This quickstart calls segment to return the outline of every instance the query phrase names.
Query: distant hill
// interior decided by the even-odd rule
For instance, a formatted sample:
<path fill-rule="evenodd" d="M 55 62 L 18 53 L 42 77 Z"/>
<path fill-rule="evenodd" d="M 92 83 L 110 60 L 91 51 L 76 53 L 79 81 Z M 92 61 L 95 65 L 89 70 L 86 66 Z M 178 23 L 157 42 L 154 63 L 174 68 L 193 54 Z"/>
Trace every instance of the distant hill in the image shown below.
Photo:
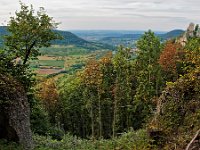
<path fill-rule="evenodd" d="M 109 50 L 115 49 L 115 47 L 119 45 L 123 45 L 127 47 L 135 47 L 135 42 L 141 37 L 144 32 L 142 31 L 92 31 L 71 31 L 73 32 L 56 30 L 54 31 L 56 32 L 63 36 L 63 40 L 56 40 L 51 43 L 54 45 L 68 46 L 72 46 L 78 49 L 80 49 L 78 48 L 89 50 L 89 51 L 103 49 L 111 49 Z M 184 30 L 181 30 L 177 29 L 166 33 L 160 32 L 155 32 L 157 36 L 161 38 L 162 41 L 173 38 L 181 36 L 184 32 Z M 2 36 L 8 33 L 5 26 L 0 26 L 0 46 L 4 45 L 3 44 Z M 90 39 L 92 41 L 87 41 Z M 82 38 L 85 37 L 84 39 Z"/>
<path fill-rule="evenodd" d="M 80 37 L 88 41 L 98 41 L 104 38 L 109 37 L 119 37 L 126 34 L 142 34 L 145 32 L 141 30 L 142 31 L 136 30 L 72 30 L 69 32 L 71 32 Z"/>
<path fill-rule="evenodd" d="M 6 27 L 7 26 L 0 26 L 0 47 L 3 46 L 3 38 L 2 37 L 6 35 L 7 34 L 8 34 Z"/>
<path fill-rule="evenodd" d="M 138 39 L 144 34 L 142 33 L 134 33 L 132 34 L 124 34 L 116 36 L 109 37 L 105 37 L 99 40 L 101 42 L 106 44 L 110 44 L 114 46 L 123 45 L 129 47 L 135 47 L 135 44 Z M 182 30 L 176 29 L 178 30 L 173 30 L 166 33 L 162 33 L 156 32 L 154 33 L 163 41 L 169 39 L 175 38 L 180 36 L 186 31 Z"/>
<path fill-rule="evenodd" d="M 133 47 L 135 46 L 135 42 L 143 35 L 141 34 L 125 34 L 115 37 L 108 37 L 102 38 L 99 42 L 106 44 L 112 44 L 114 46 L 123 45 L 127 47 Z"/>
<path fill-rule="evenodd" d="M 70 32 L 66 31 L 55 30 L 55 32 L 59 33 L 63 38 L 62 40 L 56 40 L 52 42 L 52 44 L 57 45 L 73 45 L 77 47 L 84 48 L 90 50 L 107 49 L 113 49 L 114 47 L 107 44 L 105 44 L 94 42 L 90 42 L 83 39 Z"/>
<path fill-rule="evenodd" d="M 185 31 L 184 30 L 176 29 L 177 30 L 173 30 L 164 34 L 160 34 L 159 37 L 163 40 L 171 39 L 177 37 L 181 36 Z"/>
<path fill-rule="evenodd" d="M 62 40 L 58 40 L 52 41 L 52 44 L 55 45 L 63 45 L 67 46 L 68 45 L 73 45 L 74 47 L 88 49 L 86 50 L 91 50 L 108 49 L 114 49 L 114 47 L 107 44 L 98 43 L 94 42 L 90 42 L 83 39 L 70 32 L 66 31 L 55 30 L 55 32 L 59 33 L 63 38 Z M 8 31 L 7 31 L 5 26 L 0 26 L 0 45 L 1 47 L 3 45 L 3 41 L 2 37 L 7 34 L 8 34 Z"/>

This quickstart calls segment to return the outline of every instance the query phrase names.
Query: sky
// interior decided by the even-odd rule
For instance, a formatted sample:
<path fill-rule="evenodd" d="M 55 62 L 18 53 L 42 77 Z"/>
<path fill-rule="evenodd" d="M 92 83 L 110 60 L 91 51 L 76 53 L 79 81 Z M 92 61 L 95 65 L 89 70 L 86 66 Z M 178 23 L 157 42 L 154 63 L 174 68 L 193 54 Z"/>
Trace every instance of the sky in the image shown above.
<path fill-rule="evenodd" d="M 48 15 L 54 18 L 55 21 L 61 23 L 58 28 L 62 30 L 146 30 L 150 29 L 158 31 L 168 31 L 174 29 L 186 29 L 190 22 L 196 23 L 200 23 L 200 0 L 22 0 L 22 2 L 29 6 L 31 3 L 36 11 L 40 7 L 44 7 Z M 14 15 L 15 11 L 20 9 L 19 0 L 0 0 L 0 21 L 1 25 L 6 25 L 9 20 L 9 17 Z"/>

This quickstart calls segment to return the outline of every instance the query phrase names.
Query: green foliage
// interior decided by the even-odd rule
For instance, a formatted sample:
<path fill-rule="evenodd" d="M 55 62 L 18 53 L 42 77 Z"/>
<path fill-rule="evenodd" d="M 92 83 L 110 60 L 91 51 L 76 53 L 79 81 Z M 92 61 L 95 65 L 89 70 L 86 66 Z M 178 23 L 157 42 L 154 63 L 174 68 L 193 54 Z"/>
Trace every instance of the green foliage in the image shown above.
<path fill-rule="evenodd" d="M 86 109 L 84 105 L 83 96 L 83 86 L 81 85 L 81 81 L 79 77 L 69 75 L 63 78 L 58 85 L 59 86 L 59 90 L 61 101 L 61 113 L 63 117 L 62 118 L 64 126 L 65 131 L 69 131 L 70 132 L 74 135 L 77 135 L 81 137 L 86 137 L 90 133 L 88 130 L 88 119 L 87 121 L 88 115 Z"/>
<path fill-rule="evenodd" d="M 177 61 L 182 65 L 177 68 L 185 71 L 176 71 L 176 78 L 167 78 L 160 66 L 158 61 L 161 55 L 162 46 L 160 41 L 153 32 L 148 31 L 137 41 L 137 53 L 136 58 L 132 56 L 129 48 L 119 47 L 118 51 L 113 55 L 110 53 L 98 60 L 90 60 L 81 71 L 75 73 L 65 75 L 60 78 L 56 77 L 49 78 L 40 84 L 38 93 L 41 103 L 36 100 L 36 104 L 31 103 L 32 109 L 32 128 L 35 133 L 46 135 L 46 137 L 35 135 L 36 149 L 78 149 L 86 149 L 90 150 L 97 149 L 105 150 L 114 149 L 134 150 L 163 149 L 173 149 L 174 143 L 180 149 L 184 149 L 186 145 L 196 130 L 199 129 L 200 111 L 199 105 L 200 87 L 199 77 L 200 71 L 199 50 L 200 44 L 199 38 L 195 37 L 189 39 L 184 50 L 181 49 L 180 57 Z M 20 55 L 25 58 L 22 52 L 10 54 L 4 51 L 0 51 L 0 68 L 2 72 L 5 70 L 21 81 L 24 85 L 28 85 L 30 91 L 31 75 L 28 71 L 28 66 L 24 65 L 15 65 L 11 62 L 13 58 L 12 54 Z M 59 51 L 56 55 L 62 54 L 67 50 L 69 54 L 87 53 L 87 49 L 81 49 L 72 53 L 74 47 L 59 47 Z M 176 66 L 176 61 L 172 58 L 176 53 L 176 48 L 171 45 L 167 51 L 171 54 L 162 59 L 169 58 L 174 65 L 172 71 Z M 63 67 L 63 61 L 46 60 L 42 61 L 43 65 L 51 63 L 55 66 Z M 158 136 L 152 138 L 144 129 L 148 122 L 149 129 L 156 129 Z M 79 45 L 90 44 L 85 41 L 81 41 Z M 48 49 L 42 48 L 42 52 L 46 53 Z M 22 5 L 24 11 L 29 9 Z M 132 132 L 127 132 L 133 129 L 138 131 Z M 159 148 L 155 147 L 154 142 L 159 146 Z M 55 54 L 51 48 L 50 52 Z M 166 60 L 161 64 L 165 65 Z M 80 139 L 75 136 L 77 136 L 85 139 Z M 31 13 L 32 9 L 26 13 Z M 166 78 L 168 82 L 165 86 Z M 73 40 L 69 42 L 78 42 Z M 41 48 L 40 44 L 37 48 Z M 37 56 L 36 52 L 33 56 Z M 71 133 L 65 135 L 63 133 Z"/>
<path fill-rule="evenodd" d="M 64 135 L 64 131 L 61 129 L 57 127 L 53 127 L 53 129 L 52 127 L 49 134 L 52 138 L 52 139 L 60 141 L 63 139 Z"/>
<path fill-rule="evenodd" d="M 48 114 L 43 107 L 43 106 L 40 101 L 37 100 L 36 99 L 34 104 L 32 104 L 31 111 L 31 128 L 33 132 L 33 133 L 41 135 L 48 135 L 48 134 L 50 131 L 50 125 L 51 127 L 49 119 Z"/>
<path fill-rule="evenodd" d="M 26 63 L 30 58 L 35 59 L 39 54 L 39 48 L 43 47 L 47 47 L 50 46 L 52 40 L 59 38 L 58 34 L 56 34 L 51 30 L 54 29 L 57 25 L 57 23 L 54 23 L 51 17 L 48 16 L 45 12 L 44 8 L 40 8 L 40 9 L 35 16 L 34 10 L 32 6 L 30 8 L 21 2 L 21 9 L 20 11 L 15 13 L 16 17 L 11 17 L 8 26 L 8 30 L 10 34 L 5 37 L 5 44 L 8 48 L 8 52 L 15 56 L 19 57 L 23 60 L 23 64 L 27 64 Z"/>
<path fill-rule="evenodd" d="M 200 69 L 198 69 L 194 71 L 181 77 L 175 82 L 166 88 L 160 100 L 158 108 L 160 109 L 160 112 L 157 118 L 156 124 L 157 128 L 166 134 L 165 141 L 169 143 L 176 143 L 178 148 L 182 149 L 186 147 L 187 143 L 192 137 L 195 133 L 200 127 L 199 125 L 200 123 L 200 115 L 199 111 L 200 107 L 199 101 L 200 95 L 200 86 L 199 88 L 200 83 L 198 78 L 199 70 Z M 167 146 L 173 146 L 171 144 Z"/>
<path fill-rule="evenodd" d="M 0 74 L 6 76 L 13 76 L 10 78 L 15 78 L 15 80 L 21 83 L 24 87 L 26 91 L 32 86 L 34 82 L 34 78 L 31 77 L 34 75 L 29 69 L 27 65 L 23 65 L 15 64 L 13 61 L 13 59 L 12 54 L 6 52 L 8 51 L 4 50 L 0 50 Z"/>
<path fill-rule="evenodd" d="M 84 70 L 77 75 L 69 76 L 65 76 L 61 78 L 58 85 L 61 101 L 64 129 L 76 135 L 83 137 L 101 138 L 102 137 L 109 138 L 118 134 L 127 131 L 130 127 L 136 128 L 137 124 L 133 118 L 132 120 L 134 105 L 133 107 L 134 85 L 135 79 L 133 73 L 130 56 L 129 49 L 125 49 L 121 46 L 119 50 L 113 58 L 111 54 L 106 55 L 98 61 L 93 60 L 88 62 Z"/>
<path fill-rule="evenodd" d="M 194 37 L 197 37 L 198 30 L 200 29 L 199 26 L 199 24 L 196 24 L 195 29 L 193 32 L 194 32 Z"/>
<path fill-rule="evenodd" d="M 124 132 L 124 129 L 128 129 L 134 126 L 132 126 L 131 117 L 134 114 L 131 114 L 131 109 L 133 109 L 133 95 L 135 91 L 134 91 L 132 83 L 133 84 L 134 83 L 132 75 L 134 74 L 131 64 L 130 48 L 129 50 L 128 48 L 124 49 L 123 47 L 119 47 L 118 51 L 115 55 L 112 61 L 113 62 L 115 78 L 114 85 L 113 93 L 114 95 L 113 109 L 114 113 L 113 117 L 113 137 L 118 131 L 119 133 Z"/>
<path fill-rule="evenodd" d="M 184 73 L 174 82 L 168 82 L 166 87 L 162 95 L 159 99 L 157 107 L 158 113 L 155 117 L 156 119 L 152 121 L 154 128 L 156 128 L 164 133 L 165 133 L 165 143 L 163 147 L 166 149 L 173 149 L 175 144 L 178 149 L 184 149 L 188 143 L 193 137 L 196 131 L 200 128 L 199 123 L 200 125 L 200 116 L 199 112 L 200 108 L 199 102 L 200 96 L 200 83 L 199 76 L 200 70 L 199 65 L 200 67 L 199 56 L 200 54 L 199 49 L 200 47 L 199 42 L 199 38 L 190 38 L 186 44 L 181 63 L 185 66 L 183 67 Z"/>
<path fill-rule="evenodd" d="M 156 147 L 150 146 L 151 140 L 148 136 L 146 131 L 144 130 L 140 130 L 136 132 L 132 132 L 124 133 L 119 137 L 114 139 L 105 140 L 101 140 L 95 141 L 77 138 L 76 136 L 72 136 L 68 134 L 65 135 L 62 141 L 59 141 L 53 140 L 49 137 L 44 137 L 36 135 L 35 134 L 34 139 L 36 146 L 35 150 L 55 150 L 53 149 L 62 150 L 68 149 L 81 150 L 110 150 L 114 149 L 133 150 L 152 150 Z"/>
<path fill-rule="evenodd" d="M 135 112 L 140 114 L 138 115 L 138 119 L 140 126 L 145 122 L 147 118 L 152 112 L 155 107 L 155 105 L 153 102 L 153 98 L 157 96 L 161 93 L 162 85 L 162 80 L 161 69 L 158 63 L 158 59 L 160 55 L 161 49 L 161 45 L 160 40 L 156 37 L 154 33 L 150 31 L 148 31 L 138 40 L 137 45 L 138 51 L 138 55 L 136 59 L 136 64 L 135 68 L 137 71 L 137 85 L 135 99 Z"/>
<path fill-rule="evenodd" d="M 0 140 L 0 149 L 3 150 L 22 150 L 22 147 L 18 145 L 18 144 L 14 142 L 10 142 L 10 143 L 6 140 Z"/>
<path fill-rule="evenodd" d="M 193 37 L 195 38 L 190 38 L 188 42 L 186 44 L 185 49 L 191 51 L 199 51 L 200 43 L 200 38 L 197 38 Z"/>
<path fill-rule="evenodd" d="M 33 91 L 32 87 L 34 82 L 33 74 L 30 70 L 27 62 L 31 57 L 31 59 L 37 57 L 39 53 L 37 49 L 43 46 L 49 46 L 51 40 L 58 38 L 58 35 L 52 32 L 52 28 L 57 24 L 52 23 L 52 18 L 48 17 L 45 13 L 43 7 L 38 11 L 36 16 L 34 16 L 34 11 L 32 7 L 29 10 L 29 7 L 21 3 L 21 11 L 15 13 L 17 17 L 11 17 L 8 28 L 9 34 L 5 37 L 5 41 L 6 49 L 0 52 L 0 87 L 1 94 L 0 98 L 1 102 L 3 101 L 8 105 L 0 104 L 1 110 L 6 111 L 10 109 L 12 102 L 17 104 L 16 99 L 12 96 L 23 94 L 22 102 L 25 101 L 23 107 L 27 106 L 26 101 L 26 95 L 31 105 L 33 104 Z M 41 131 L 42 128 L 46 130 L 47 128 L 45 124 L 45 120 L 38 129 L 35 124 L 41 123 L 41 118 L 37 118 L 38 120 L 35 119 L 32 123 L 36 132 L 44 133 L 46 131 Z M 10 133 L 6 133 L 3 138 L 11 134 L 18 134 L 20 129 L 15 128 L 9 131 L 10 126 L 6 122 L 6 127 Z M 33 112 L 32 117 L 44 117 L 43 114 L 36 114 L 35 109 L 37 109 L 33 107 Z M 21 116 L 23 119 L 23 115 L 27 117 L 24 118 L 28 119 L 29 114 L 19 114 L 17 116 Z M 26 130 L 30 131 L 29 130 L 28 122 L 25 126 Z M 13 110 L 21 108 L 17 106 L 14 108 L 15 104 L 12 109 Z M 29 106 L 28 108 L 23 108 L 29 113 Z M 22 143 L 19 134 L 17 138 L 19 138 L 19 142 Z M 7 117 L 13 117 L 9 115 L 5 117 L 10 121 Z M 18 122 L 17 119 L 21 119 L 16 117 L 16 122 Z M 25 133 L 20 133 L 21 134 L 27 134 Z"/>

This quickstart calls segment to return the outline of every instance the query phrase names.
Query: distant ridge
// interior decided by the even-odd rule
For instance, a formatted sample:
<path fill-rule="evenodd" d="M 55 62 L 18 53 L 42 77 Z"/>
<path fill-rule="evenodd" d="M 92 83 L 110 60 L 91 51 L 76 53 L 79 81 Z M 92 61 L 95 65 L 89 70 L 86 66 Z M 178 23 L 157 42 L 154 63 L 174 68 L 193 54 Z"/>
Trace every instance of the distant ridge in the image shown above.
<path fill-rule="evenodd" d="M 165 40 L 175 38 L 181 36 L 183 34 L 184 34 L 185 31 L 180 29 L 177 29 L 170 31 L 164 34 L 159 35 L 159 38 L 160 36 L 162 40 Z"/>
<path fill-rule="evenodd" d="M 112 44 L 113 46 L 122 45 L 129 47 L 135 47 L 135 42 L 144 34 L 142 33 L 138 33 L 128 34 L 126 33 L 121 35 L 115 36 L 105 37 L 99 40 L 101 42 L 107 44 Z M 180 37 L 185 32 L 184 30 L 176 29 L 171 31 L 170 31 L 166 33 L 161 33 L 155 32 L 156 35 L 163 41 L 170 39 L 177 38 L 175 37 Z"/>
<path fill-rule="evenodd" d="M 59 33 L 63 38 L 62 40 L 56 40 L 52 42 L 52 44 L 57 45 L 74 45 L 78 47 L 83 48 L 90 50 L 105 49 L 114 49 L 114 47 L 107 44 L 105 44 L 94 42 L 88 41 L 83 39 L 72 33 L 68 31 L 55 30 L 55 32 Z"/>
<path fill-rule="evenodd" d="M 90 42 L 83 39 L 68 31 L 53 30 L 56 32 L 60 34 L 63 38 L 62 40 L 58 40 L 52 41 L 52 44 L 55 45 L 74 45 L 76 47 L 84 48 L 88 50 L 92 50 L 105 49 L 114 49 L 114 47 L 107 44 L 98 43 L 94 42 Z M 7 27 L 5 26 L 0 26 L 0 46 L 3 46 L 3 36 L 7 35 L 8 34 Z"/>
<path fill-rule="evenodd" d="M 56 32 L 63 36 L 63 38 L 62 40 L 58 40 L 52 41 L 52 44 L 55 45 L 72 45 L 78 48 L 83 48 L 89 50 L 109 49 L 111 50 L 115 49 L 116 46 L 121 45 L 127 46 L 129 47 L 133 47 L 135 46 L 135 42 L 142 36 L 143 32 L 128 33 L 127 31 L 123 33 L 122 30 L 119 34 L 118 32 L 116 33 L 113 31 L 110 33 L 105 37 L 104 38 L 105 35 L 102 36 L 99 32 L 95 31 L 95 33 L 98 33 L 98 36 L 95 41 L 89 41 L 78 36 L 71 32 L 67 31 L 55 30 L 55 32 Z M 165 33 L 161 33 L 156 32 L 156 35 L 161 38 L 162 41 L 174 38 L 179 37 L 183 35 L 185 31 L 184 30 L 176 29 Z M 4 26 L 0 26 L 0 46 L 3 46 L 3 39 L 2 37 L 7 34 L 8 34 L 8 31 L 5 29 L 8 27 Z M 85 35 L 83 30 L 79 34 L 83 36 L 87 36 L 87 35 L 91 36 L 92 35 L 91 31 L 86 31 Z M 103 37 L 101 39 L 97 40 L 97 39 L 101 37 Z M 113 36 L 108 36 L 109 34 Z"/>
<path fill-rule="evenodd" d="M 0 26 L 0 46 L 3 46 L 3 38 L 2 37 L 6 35 L 7 33 L 8 35 L 7 28 L 6 26 Z"/>

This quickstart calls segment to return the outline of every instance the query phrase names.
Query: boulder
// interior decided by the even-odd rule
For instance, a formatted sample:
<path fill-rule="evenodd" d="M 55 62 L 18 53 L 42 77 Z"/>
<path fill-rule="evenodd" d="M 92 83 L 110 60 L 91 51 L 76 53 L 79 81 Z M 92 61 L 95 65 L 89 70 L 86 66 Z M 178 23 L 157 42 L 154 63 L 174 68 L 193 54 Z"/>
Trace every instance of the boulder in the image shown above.
<path fill-rule="evenodd" d="M 31 130 L 30 125 L 30 109 L 26 93 L 22 85 L 18 82 L 12 77 L 7 75 L 0 74 L 0 131 L 2 131 L 0 137 L 8 140 L 11 141 L 19 142 L 19 143 L 24 149 L 28 150 L 33 149 L 33 143 Z"/>

